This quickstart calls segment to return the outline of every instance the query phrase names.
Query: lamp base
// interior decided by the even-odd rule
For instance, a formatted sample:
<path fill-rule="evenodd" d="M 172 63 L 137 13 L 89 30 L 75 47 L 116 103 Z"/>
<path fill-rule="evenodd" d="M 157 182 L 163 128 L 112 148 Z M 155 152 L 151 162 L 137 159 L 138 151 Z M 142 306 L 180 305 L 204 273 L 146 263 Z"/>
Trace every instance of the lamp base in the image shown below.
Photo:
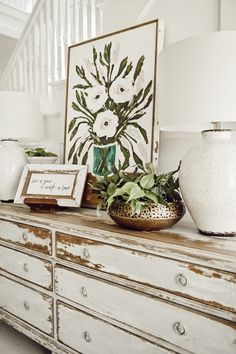
<path fill-rule="evenodd" d="M 205 235 L 209 236 L 222 237 L 232 237 L 236 236 L 236 232 L 231 232 L 219 233 L 219 232 L 217 233 L 209 231 L 205 231 L 198 229 L 199 233 Z"/>
<path fill-rule="evenodd" d="M 0 200 L 5 202 L 14 200 L 17 189 L 24 165 L 26 164 L 26 158 L 23 149 L 18 145 L 17 141 L 13 140 L 4 140 L 1 142 L 0 153 L 0 174 L 1 178 L 0 189 Z"/>
<path fill-rule="evenodd" d="M 200 233 L 209 236 L 236 236 L 236 220 L 235 216 L 236 204 L 236 145 L 231 142 L 231 132 L 227 130 L 209 130 L 202 132 L 203 142 L 200 144 L 191 148 L 183 158 L 179 174 L 179 182 L 182 195 L 190 214 L 194 221 Z"/>

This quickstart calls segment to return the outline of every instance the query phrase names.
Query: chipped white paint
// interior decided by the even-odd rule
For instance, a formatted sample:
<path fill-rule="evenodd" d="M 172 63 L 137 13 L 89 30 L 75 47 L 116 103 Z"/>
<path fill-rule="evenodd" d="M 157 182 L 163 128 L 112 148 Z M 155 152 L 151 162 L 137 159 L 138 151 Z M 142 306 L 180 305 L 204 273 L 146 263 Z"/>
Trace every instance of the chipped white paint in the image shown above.
<path fill-rule="evenodd" d="M 51 288 L 52 284 L 52 280 L 51 263 L 47 261 L 39 259 L 11 249 L 4 247 L 0 246 L 0 268 L 5 271 L 17 276 L 46 288 Z"/>
<path fill-rule="evenodd" d="M 193 226 L 183 222 L 164 232 L 148 233 L 130 231 L 117 227 L 107 218 L 97 218 L 93 216 L 94 211 L 86 210 L 53 214 L 32 212 L 23 207 L 1 205 L 0 210 L 0 307 L 0 318 L 49 349 L 53 352 L 62 354 L 94 354 L 125 352 L 124 354 L 136 353 L 161 354 L 172 352 L 184 354 L 231 354 L 236 352 L 236 313 L 235 304 L 236 240 L 214 239 L 198 235 Z M 53 289 L 48 288 L 51 270 L 53 277 Z M 59 306 L 59 318 L 56 311 L 58 301 L 65 302 Z M 30 272 L 23 270 L 25 262 L 29 266 Z"/>
<path fill-rule="evenodd" d="M 141 354 L 145 353 L 152 354 L 160 354 L 169 353 L 169 352 L 137 337 L 131 335 L 118 328 L 103 322 L 88 315 L 86 313 L 77 311 L 62 304 L 59 304 L 58 308 L 59 340 L 68 345 L 74 349 L 87 354 L 115 354 L 119 353 L 130 354 Z"/>
<path fill-rule="evenodd" d="M 52 333 L 52 299 L 36 291 L 15 282 L 7 278 L 0 276 L 0 286 L 1 290 L 0 295 L 0 303 L 2 308 L 7 311 L 29 323 L 38 328 L 44 332 L 50 334 Z"/>
<path fill-rule="evenodd" d="M 191 351 L 193 347 L 197 347 L 200 353 L 219 353 L 231 353 L 235 346 L 233 343 L 235 336 L 235 330 L 227 326 L 227 323 L 218 323 L 209 318 L 200 315 L 149 297 L 144 296 L 120 287 L 91 278 L 59 268 L 56 268 L 58 294 L 63 296 L 106 315 L 117 320 L 161 338 L 176 345 Z M 175 326 L 180 321 L 184 327 L 188 329 L 185 336 L 176 335 Z"/>
<path fill-rule="evenodd" d="M 76 244 L 77 238 L 71 239 L 69 245 L 65 237 L 64 242 L 57 242 L 57 253 L 60 258 L 76 261 L 87 266 L 109 273 L 117 274 L 130 280 L 134 280 L 149 285 L 162 288 L 162 289 L 187 295 L 205 302 L 215 302 L 221 307 L 231 307 L 236 313 L 236 279 L 234 274 L 226 274 L 217 270 L 189 264 L 183 262 L 175 261 L 145 253 L 138 252 L 133 250 L 115 247 L 102 243 L 91 244 L 91 241 L 84 239 L 82 244 Z M 184 280 L 185 284 L 181 283 L 181 276 Z"/>
<path fill-rule="evenodd" d="M 34 231 L 29 231 L 30 227 L 26 225 L 22 226 L 8 221 L 2 220 L 0 220 L 0 239 L 5 240 L 3 241 L 8 241 L 19 244 L 24 246 L 31 245 L 33 250 L 35 245 L 36 249 L 38 249 L 37 245 L 38 246 L 44 248 L 46 248 L 47 252 L 47 253 L 51 253 L 51 238 L 49 237 L 46 238 L 40 237 L 33 232 Z"/>

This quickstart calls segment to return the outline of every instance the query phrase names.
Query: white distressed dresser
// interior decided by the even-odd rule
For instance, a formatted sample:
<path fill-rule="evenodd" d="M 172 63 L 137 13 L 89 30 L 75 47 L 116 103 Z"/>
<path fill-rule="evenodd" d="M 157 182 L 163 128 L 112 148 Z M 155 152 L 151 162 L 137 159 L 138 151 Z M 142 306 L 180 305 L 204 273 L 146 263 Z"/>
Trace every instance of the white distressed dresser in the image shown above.
<path fill-rule="evenodd" d="M 56 353 L 111 354 L 164 354 L 171 353 L 236 354 L 236 239 L 211 238 L 199 235 L 191 222 L 181 222 L 171 229 L 159 233 L 137 232 L 128 231 L 117 226 L 109 219 L 95 218 L 95 211 L 83 210 L 51 214 L 31 212 L 28 208 L 2 205 L 0 211 L 0 319 Z"/>

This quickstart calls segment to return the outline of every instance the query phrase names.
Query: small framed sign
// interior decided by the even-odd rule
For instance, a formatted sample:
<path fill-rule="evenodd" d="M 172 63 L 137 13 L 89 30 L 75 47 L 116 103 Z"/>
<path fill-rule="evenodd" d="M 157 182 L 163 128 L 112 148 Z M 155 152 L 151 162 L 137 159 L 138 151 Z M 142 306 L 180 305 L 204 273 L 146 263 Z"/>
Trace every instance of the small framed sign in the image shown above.
<path fill-rule="evenodd" d="M 56 209 L 62 207 L 80 207 L 87 174 L 87 166 L 83 165 L 66 165 L 28 164 L 24 168 L 14 202 L 17 203 L 24 203 L 34 208 Z"/>

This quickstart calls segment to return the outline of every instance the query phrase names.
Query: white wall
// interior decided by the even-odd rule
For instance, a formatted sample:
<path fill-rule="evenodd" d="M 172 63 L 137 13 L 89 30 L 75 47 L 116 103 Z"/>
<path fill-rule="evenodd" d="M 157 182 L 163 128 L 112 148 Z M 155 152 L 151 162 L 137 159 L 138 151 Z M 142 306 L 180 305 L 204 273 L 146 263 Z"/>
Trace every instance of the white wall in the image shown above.
<path fill-rule="evenodd" d="M 217 27 L 218 18 L 217 14 L 218 10 L 218 0 L 109 0 L 107 1 L 103 1 L 100 6 L 104 14 L 104 33 L 108 33 L 123 28 L 148 20 L 158 18 L 165 21 L 165 44 L 168 45 L 174 42 L 182 39 L 211 31 L 215 31 Z"/>

